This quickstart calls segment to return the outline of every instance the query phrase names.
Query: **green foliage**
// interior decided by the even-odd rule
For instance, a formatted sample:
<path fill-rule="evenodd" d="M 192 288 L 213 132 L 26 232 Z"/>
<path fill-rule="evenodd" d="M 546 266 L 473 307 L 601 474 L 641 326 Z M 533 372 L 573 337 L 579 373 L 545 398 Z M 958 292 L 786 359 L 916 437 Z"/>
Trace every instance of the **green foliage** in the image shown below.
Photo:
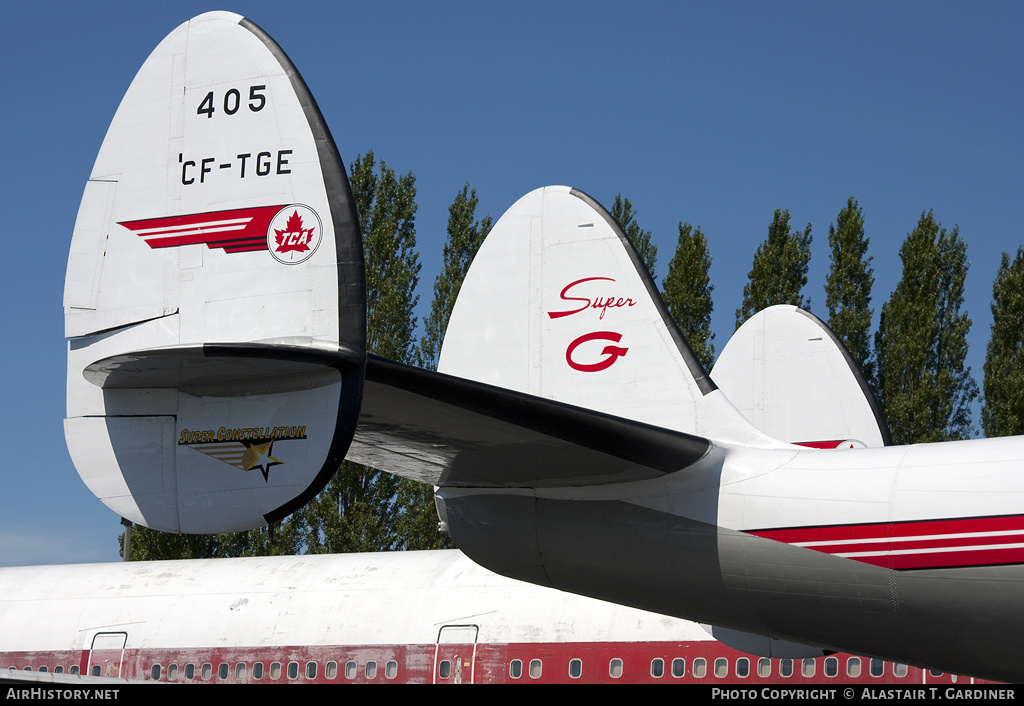
<path fill-rule="evenodd" d="M 374 173 L 375 159 L 372 151 L 352 161 L 350 182 L 363 236 L 367 295 L 367 351 L 403 363 L 411 360 L 415 319 L 412 313 L 418 301 L 415 291 L 420 267 L 419 258 L 416 252 L 415 222 L 416 202 L 415 176 L 410 172 L 400 178 L 381 160 L 378 173 Z"/>
<path fill-rule="evenodd" d="M 806 283 L 810 257 L 811 235 L 811 224 L 806 225 L 804 232 L 790 231 L 789 223 L 790 215 L 788 210 L 784 211 L 777 209 L 769 229 L 768 238 L 758 248 L 755 254 L 752 268 L 748 275 L 749 282 L 744 286 L 742 305 L 736 312 L 736 328 L 760 310 L 774 305 L 787 304 L 809 309 L 810 299 L 805 300 L 801 292 Z"/>
<path fill-rule="evenodd" d="M 296 528 L 293 523 L 288 522 L 245 532 L 210 535 L 171 534 L 149 529 L 140 525 L 131 527 L 130 561 L 215 558 L 253 556 L 285 555 L 296 554 L 299 550 Z M 118 539 L 123 557 L 123 532 Z"/>
<path fill-rule="evenodd" d="M 993 300 L 991 306 L 993 321 L 984 367 L 984 405 L 982 409 L 982 424 L 985 436 L 992 437 L 1024 434 L 1024 247 L 1018 248 L 1015 259 L 1011 262 L 1008 253 L 1003 253 L 1000 267 L 993 286 Z"/>
<path fill-rule="evenodd" d="M 970 404 L 978 395 L 977 387 L 964 363 L 968 347 L 966 339 L 972 322 L 961 310 L 963 302 L 963 285 L 969 265 L 966 258 L 966 244 L 960 239 L 957 226 L 950 233 L 941 228 L 930 211 L 922 215 L 915 230 L 908 235 L 900 251 L 904 274 L 888 301 L 883 305 L 876 340 L 878 388 L 895 444 L 907 444 L 968 438 L 972 432 Z"/>
<path fill-rule="evenodd" d="M 468 181 L 449 207 L 448 234 L 443 253 L 444 262 L 442 271 L 435 280 L 431 311 L 424 323 L 425 332 L 420 341 L 416 354 L 418 366 L 436 371 L 439 356 L 445 333 L 457 296 L 469 267 L 492 225 L 492 220 L 489 215 L 481 221 L 474 220 L 477 201 L 476 189 L 470 190 Z"/>
<path fill-rule="evenodd" d="M 711 316 L 713 309 L 712 293 L 714 286 L 710 284 L 709 273 L 711 262 L 707 241 L 699 226 L 695 230 L 690 223 L 680 223 L 678 243 L 674 256 L 669 265 L 669 271 L 662 283 L 662 297 L 669 311 L 683 335 L 706 370 L 710 370 L 714 359 L 713 333 L 711 329 Z"/>
<path fill-rule="evenodd" d="M 636 214 L 629 199 L 623 199 L 621 193 L 616 196 L 610 213 L 619 224 L 638 253 L 642 261 L 653 279 L 655 275 L 655 270 L 657 251 L 657 246 L 651 242 L 651 232 L 642 230 L 635 220 Z"/>
<path fill-rule="evenodd" d="M 866 254 L 870 240 L 865 237 L 863 213 L 857 201 L 851 197 L 838 215 L 836 226 L 829 226 L 829 243 L 831 250 L 831 264 L 825 287 L 826 303 L 829 313 L 828 324 L 844 344 L 869 382 L 874 380 L 874 361 L 872 357 L 870 331 L 873 313 L 870 306 L 873 281 L 873 269 L 870 265 L 872 258 Z"/>

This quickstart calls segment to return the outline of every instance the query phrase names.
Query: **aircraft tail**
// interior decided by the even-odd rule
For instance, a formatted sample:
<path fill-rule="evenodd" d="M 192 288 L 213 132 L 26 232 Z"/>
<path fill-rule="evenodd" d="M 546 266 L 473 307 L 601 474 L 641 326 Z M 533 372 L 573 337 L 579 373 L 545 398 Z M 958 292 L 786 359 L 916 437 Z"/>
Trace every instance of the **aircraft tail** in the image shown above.
<path fill-rule="evenodd" d="M 592 198 L 577 189 L 551 185 L 528 194 L 515 203 L 493 227 L 467 273 L 448 325 L 438 369 L 442 372 L 682 432 L 748 444 L 778 445 L 759 432 L 732 406 L 709 377 L 673 321 L 643 263 L 614 218 Z"/>
<path fill-rule="evenodd" d="M 67 445 L 81 477 L 102 501 L 125 518 L 162 531 L 208 533 L 251 529 L 289 514 L 322 488 L 345 456 L 358 416 L 365 362 L 365 286 L 358 220 L 340 155 L 312 96 L 287 56 L 260 28 L 236 14 L 214 11 L 178 26 L 153 52 L 134 79 L 111 124 L 86 187 L 72 239 L 64 297 L 68 360 Z"/>
<path fill-rule="evenodd" d="M 716 361 L 712 374 L 724 393 L 753 424 L 771 436 L 798 444 L 820 448 L 878 447 L 891 444 L 891 437 L 884 414 L 860 368 L 834 332 L 822 321 L 806 310 L 791 305 L 778 305 L 761 310 L 745 322 L 733 335 Z"/>

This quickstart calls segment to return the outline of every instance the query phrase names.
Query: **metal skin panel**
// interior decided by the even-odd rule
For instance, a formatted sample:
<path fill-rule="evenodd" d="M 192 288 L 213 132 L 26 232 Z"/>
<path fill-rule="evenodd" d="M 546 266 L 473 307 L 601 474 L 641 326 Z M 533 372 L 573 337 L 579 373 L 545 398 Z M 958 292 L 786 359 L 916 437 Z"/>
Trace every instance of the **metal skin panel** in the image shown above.
<path fill-rule="evenodd" d="M 709 641 L 709 636 L 695 624 L 525 584 L 490 573 L 455 550 L 387 553 L 19 567 L 0 570 L 0 620 L 5 628 L 0 639 L 0 652 L 85 649 L 94 630 L 129 632 L 129 648 L 192 651 L 219 646 L 414 645 L 435 643 L 440 625 L 471 622 L 479 625 L 481 641 L 497 643 L 551 641 L 631 642 L 636 640 Z"/>
<path fill-rule="evenodd" d="M 721 390 L 752 423 L 770 436 L 795 443 L 818 442 L 850 442 L 847 446 L 882 446 L 892 443 L 888 427 L 880 408 L 858 367 L 832 331 L 811 313 L 793 306 L 779 305 L 761 310 L 745 322 L 732 336 L 716 361 L 711 374 Z"/>
<path fill-rule="evenodd" d="M 65 316 L 68 345 L 68 445 L 79 473 L 100 499 L 125 518 L 162 531 L 204 533 L 246 530 L 279 519 L 305 503 L 324 485 L 344 458 L 358 415 L 365 352 L 365 287 L 358 221 L 341 158 L 313 98 L 287 56 L 262 30 L 236 14 L 214 11 L 185 22 L 162 41 L 139 70 L 113 118 L 87 186 L 72 239 L 65 290 Z M 161 429 L 131 438 L 120 429 L 153 427 Z M 138 461 L 146 454 L 160 462 L 150 465 Z"/>

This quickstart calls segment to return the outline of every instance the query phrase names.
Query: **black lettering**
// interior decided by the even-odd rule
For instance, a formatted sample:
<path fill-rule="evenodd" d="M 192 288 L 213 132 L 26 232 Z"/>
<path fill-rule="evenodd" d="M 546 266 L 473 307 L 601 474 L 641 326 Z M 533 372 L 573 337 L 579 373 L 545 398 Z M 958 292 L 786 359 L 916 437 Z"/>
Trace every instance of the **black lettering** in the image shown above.
<path fill-rule="evenodd" d="M 200 182 L 203 183 L 205 182 L 205 174 L 209 173 L 213 170 L 207 165 L 214 162 L 216 160 L 213 158 L 203 158 L 201 165 L 201 175 Z"/>
<path fill-rule="evenodd" d="M 287 167 L 289 163 L 287 159 L 283 159 L 285 155 L 291 155 L 294 150 L 278 150 L 277 169 L 277 174 L 290 174 L 291 170 Z"/>
<path fill-rule="evenodd" d="M 266 90 L 266 85 L 255 85 L 250 87 L 249 102 L 249 107 L 252 112 L 259 112 L 266 105 L 266 98 L 261 92 Z M 258 101 L 258 106 L 253 103 Z"/>
<path fill-rule="evenodd" d="M 206 114 L 206 118 L 212 118 L 214 112 L 213 101 L 213 93 L 211 90 L 204 98 L 197 110 L 198 115 Z"/>
<path fill-rule="evenodd" d="M 271 152 L 261 152 L 257 155 L 256 170 L 256 174 L 259 176 L 265 176 L 270 173 L 271 163 L 270 159 L 271 157 Z"/>
<path fill-rule="evenodd" d="M 195 167 L 195 162 L 190 160 L 185 162 L 182 167 L 182 173 L 181 180 L 183 185 L 188 185 L 194 183 L 194 178 L 190 177 L 187 177 L 186 172 L 189 166 Z"/>
<path fill-rule="evenodd" d="M 224 110 L 227 115 L 232 115 L 236 113 L 239 107 L 240 101 L 240 95 L 237 89 L 232 88 L 227 91 L 224 98 Z"/>
<path fill-rule="evenodd" d="M 244 179 L 245 173 L 246 160 L 251 156 L 251 153 L 246 153 L 244 154 L 238 154 L 237 158 L 241 160 L 241 170 L 240 177 Z"/>

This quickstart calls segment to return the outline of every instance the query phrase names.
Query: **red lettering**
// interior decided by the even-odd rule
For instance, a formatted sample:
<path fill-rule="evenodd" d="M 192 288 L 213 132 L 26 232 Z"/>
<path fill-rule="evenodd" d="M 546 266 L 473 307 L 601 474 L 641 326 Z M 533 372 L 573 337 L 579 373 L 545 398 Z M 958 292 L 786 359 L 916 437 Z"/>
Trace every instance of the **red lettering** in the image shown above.
<path fill-rule="evenodd" d="M 563 288 L 560 293 L 560 299 L 569 302 L 581 302 L 581 305 L 574 309 L 562 311 L 547 312 L 551 320 L 579 313 L 589 308 L 600 310 L 599 319 L 603 319 L 606 312 L 610 308 L 632 307 L 636 303 L 630 298 L 612 296 L 604 297 L 599 297 L 593 300 L 588 297 L 569 296 L 569 290 L 576 286 L 586 282 L 601 280 L 614 282 L 614 278 L 602 277 L 588 277 L 570 283 Z"/>
<path fill-rule="evenodd" d="M 570 343 L 566 351 L 566 362 L 571 368 L 583 372 L 598 372 L 606 369 L 616 362 L 619 357 L 624 356 L 629 348 L 608 345 L 603 348 L 600 354 L 606 357 L 594 363 L 579 363 L 573 359 L 573 353 L 581 344 L 596 340 L 608 340 L 618 344 L 623 336 L 617 332 L 603 331 L 598 331 L 581 336 Z"/>

